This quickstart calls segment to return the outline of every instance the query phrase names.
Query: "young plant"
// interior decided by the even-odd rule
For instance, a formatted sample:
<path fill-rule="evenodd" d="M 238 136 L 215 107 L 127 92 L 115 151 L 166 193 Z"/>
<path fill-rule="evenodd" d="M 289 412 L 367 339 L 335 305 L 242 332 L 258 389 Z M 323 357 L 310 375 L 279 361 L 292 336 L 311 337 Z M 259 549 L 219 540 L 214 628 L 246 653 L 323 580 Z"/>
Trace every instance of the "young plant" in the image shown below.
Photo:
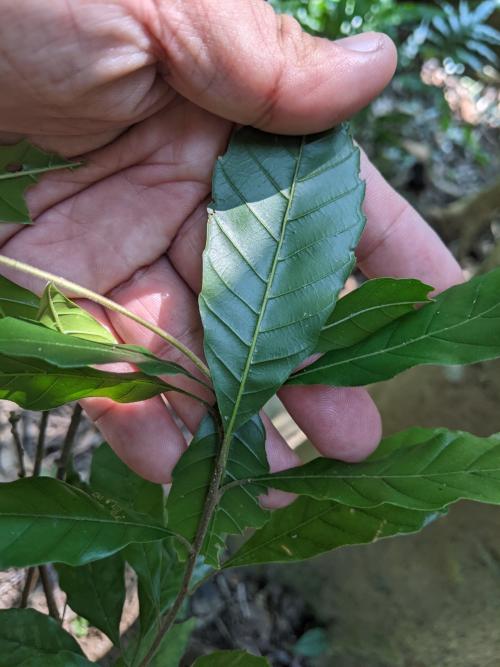
<path fill-rule="evenodd" d="M 309 137 L 275 136 L 247 128 L 237 131 L 214 173 L 200 302 L 207 366 L 175 338 L 113 302 L 81 286 L 2 255 L 1 265 L 45 279 L 48 284 L 41 298 L 3 277 L 0 282 L 0 396 L 28 409 L 45 411 L 83 397 L 104 396 L 123 402 L 141 401 L 167 391 L 184 391 L 175 383 L 178 375 L 188 375 L 200 387 L 190 397 L 206 396 L 209 379 L 215 395 L 204 417 L 192 441 L 174 469 L 172 487 L 166 498 L 162 486 L 141 479 L 125 466 L 105 442 L 94 452 L 88 482 L 73 471 L 68 445 L 57 478 L 37 475 L 0 485 L 0 567 L 34 567 L 54 563 L 70 607 L 109 637 L 121 653 L 117 666 L 178 665 L 195 622 L 185 602 L 194 591 L 217 572 L 248 564 L 298 561 L 349 544 L 360 544 L 422 529 L 461 498 L 500 505 L 500 434 L 483 439 L 464 432 L 414 428 L 387 438 L 367 461 L 354 465 L 319 457 L 305 465 L 271 474 L 265 453 L 265 431 L 258 412 L 283 384 L 354 386 L 384 380 L 418 364 L 466 364 L 500 357 L 500 270 L 495 270 L 429 299 L 432 288 L 416 280 L 373 279 L 337 302 L 338 296 L 355 262 L 354 250 L 365 225 L 361 207 L 365 188 L 359 177 L 359 154 L 346 125 Z M 54 619 L 29 609 L 0 611 L 0 653 L 5 667 L 22 664 L 79 667 L 92 664 Z M 137 346 L 118 344 L 94 318 L 60 292 L 62 288 L 124 314 L 159 335 L 196 364 L 198 376 Z M 23 144 L 4 153 L 0 175 L 1 218 L 28 222 L 22 195 L 27 175 L 65 164 L 38 152 L 34 168 Z M 138 631 L 132 641 L 122 642 L 119 625 L 125 594 L 123 579 L 126 562 L 136 571 L 140 607 Z M 195 667 L 265 667 L 267 660 L 238 651 L 217 653 L 198 659 Z M 269 513 L 258 500 L 269 487 L 293 493 L 299 497 L 287 508 Z M 131 363 L 137 371 L 117 374 L 101 368 L 116 361 Z M 228 535 L 243 535 L 243 544 L 232 552 L 226 548 Z M 315 352 L 322 356 L 305 367 L 304 362 Z M 7 168 L 9 161 L 18 163 L 16 171 Z"/>

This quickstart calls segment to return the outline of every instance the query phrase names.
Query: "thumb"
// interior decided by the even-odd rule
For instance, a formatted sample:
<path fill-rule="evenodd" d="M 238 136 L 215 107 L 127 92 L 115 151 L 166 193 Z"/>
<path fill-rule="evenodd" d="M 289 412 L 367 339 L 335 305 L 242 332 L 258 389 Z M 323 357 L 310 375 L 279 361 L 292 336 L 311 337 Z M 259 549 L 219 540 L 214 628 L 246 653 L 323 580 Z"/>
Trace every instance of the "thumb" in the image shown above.
<path fill-rule="evenodd" d="M 306 34 L 294 19 L 286 15 L 279 15 L 263 0 L 154 0 L 155 10 L 147 21 L 161 52 L 162 67 L 166 81 L 183 96 L 213 113 L 238 123 L 252 125 L 268 131 L 297 134 L 324 130 L 351 115 L 371 101 L 390 81 L 396 67 L 396 50 L 391 40 L 381 33 L 366 33 L 334 42 Z"/>

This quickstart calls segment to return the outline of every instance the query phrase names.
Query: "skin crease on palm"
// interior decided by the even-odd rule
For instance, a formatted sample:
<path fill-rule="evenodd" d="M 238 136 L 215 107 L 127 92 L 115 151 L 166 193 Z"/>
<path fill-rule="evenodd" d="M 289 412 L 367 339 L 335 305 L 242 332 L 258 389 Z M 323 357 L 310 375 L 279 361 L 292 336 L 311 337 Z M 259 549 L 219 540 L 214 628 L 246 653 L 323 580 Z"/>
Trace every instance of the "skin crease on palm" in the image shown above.
<path fill-rule="evenodd" d="M 72 157 L 82 156 L 86 164 L 79 170 L 47 173 L 26 195 L 34 223 L 33 227 L 0 226 L 1 252 L 57 273 L 108 296 L 161 326 L 202 355 L 202 333 L 197 307 L 211 177 L 216 157 L 224 151 L 234 124 L 250 124 L 268 131 L 293 134 L 320 131 L 355 113 L 381 92 L 395 71 L 396 57 L 393 43 L 381 34 L 368 34 L 335 43 L 305 35 L 291 17 L 277 17 L 264 0 L 57 0 L 0 0 L 0 142 L 7 143 L 26 136 L 34 143 Z M 441 290 L 462 279 L 461 269 L 435 234 L 389 185 L 363 155 L 362 174 L 367 183 L 366 202 L 367 226 L 357 251 L 359 266 L 368 277 L 384 275 L 418 277 Z M 365 457 L 379 444 L 382 420 L 365 389 L 339 389 L 317 386 L 284 388 L 279 395 L 289 413 L 323 455 L 354 462 Z M 156 482 L 169 482 L 173 466 L 187 444 L 161 397 L 137 404 L 119 405 L 104 399 L 87 399 L 84 407 L 121 458 L 140 474 Z M 174 349 L 131 321 L 85 303 L 122 341 L 149 346 L 158 355 L 184 362 Z M 273 471 L 297 464 L 296 456 L 266 419 L 268 454 Z M 204 412 L 197 403 L 174 394 L 165 399 L 192 432 Z M 274 508 L 290 502 L 287 494 L 272 492 L 263 501 Z M 40 292 L 42 284 L 16 272 L 8 277 Z"/>

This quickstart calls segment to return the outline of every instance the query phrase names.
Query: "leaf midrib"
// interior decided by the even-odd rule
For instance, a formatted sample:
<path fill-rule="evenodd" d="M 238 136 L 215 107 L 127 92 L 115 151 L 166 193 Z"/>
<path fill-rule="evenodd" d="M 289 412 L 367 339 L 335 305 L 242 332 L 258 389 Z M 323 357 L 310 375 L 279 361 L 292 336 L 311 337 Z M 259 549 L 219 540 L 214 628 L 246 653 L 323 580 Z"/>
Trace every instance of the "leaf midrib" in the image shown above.
<path fill-rule="evenodd" d="M 462 320 L 458 323 L 438 330 L 429 331 L 413 339 L 404 341 L 398 344 L 361 355 L 352 356 L 349 358 L 320 366 L 311 365 L 310 369 L 306 369 L 292 377 L 298 379 L 309 374 L 350 363 L 354 360 L 356 361 L 377 356 L 383 354 L 389 353 L 395 350 L 403 348 L 425 339 L 435 337 L 435 336 L 467 325 L 472 322 L 485 316 L 492 311 L 499 308 L 500 304 L 496 304 L 472 317 Z M 460 342 L 461 345 L 479 345 L 476 343 L 470 343 Z M 349 348 L 345 348 L 334 352 L 345 352 Z M 430 361 L 427 363 L 431 364 L 434 362 Z"/>
<path fill-rule="evenodd" d="M 47 520 L 51 521 L 54 520 L 96 523 L 108 524 L 121 527 L 125 526 L 141 528 L 147 528 L 162 532 L 167 536 L 174 534 L 163 527 L 150 524 L 119 520 L 109 519 L 104 519 L 84 517 L 75 515 L 67 515 L 49 514 L 39 515 L 22 513 L 8 512 L 4 512 L 0 510 L 0 521 L 5 518 L 13 518 L 30 519 L 34 521 Z"/>
<path fill-rule="evenodd" d="M 62 164 L 28 169 L 19 170 L 21 171 L 0 173 L 0 181 L 22 178 L 22 177 L 35 175 L 57 170 L 60 170 L 70 168 L 75 168 L 81 166 L 82 162 L 70 162 Z"/>
<path fill-rule="evenodd" d="M 286 530 L 257 545 L 240 556 L 240 558 L 236 558 L 227 562 L 223 567 L 232 567 L 237 565 L 240 560 L 247 560 L 253 553 L 258 552 L 263 548 L 269 546 L 292 533 L 297 531 L 304 527 L 306 527 L 315 520 L 321 518 L 335 510 L 340 505 L 332 501 L 318 501 L 321 502 L 331 502 L 330 507 L 319 510 L 313 514 L 309 515 L 306 519 L 298 523 L 292 528 Z M 403 528 L 412 526 L 408 525 L 406 526 L 400 522 L 396 525 L 391 519 L 379 519 L 373 516 L 367 508 L 350 508 L 358 513 L 362 513 L 372 518 L 376 518 L 379 522 L 379 527 L 377 532 L 385 525 L 389 525 Z M 335 525 L 336 529 L 345 534 L 357 538 L 357 534 L 345 530 L 345 528 Z M 424 510 L 413 510 L 420 513 L 427 514 Z"/>
<path fill-rule="evenodd" d="M 289 198 L 285 212 L 280 236 L 273 259 L 270 272 L 262 302 L 263 305 L 258 316 L 248 352 L 246 361 L 238 391 L 227 428 L 226 433 L 227 438 L 231 437 L 242 399 L 252 363 L 254 353 L 260 331 L 260 328 L 265 314 L 277 267 L 279 255 L 285 236 L 288 220 L 290 210 L 294 199 L 298 176 L 301 163 L 305 139 L 302 136 L 300 146 L 296 161 Z"/>
<path fill-rule="evenodd" d="M 396 302 L 385 303 L 361 309 L 351 313 L 342 318 L 331 323 L 323 326 L 321 331 L 324 332 L 339 325 L 352 320 L 374 310 L 381 310 L 387 308 L 392 308 L 404 306 L 412 306 L 421 303 L 426 303 L 429 299 L 424 299 L 415 301 L 415 300 Z"/>
<path fill-rule="evenodd" d="M 290 475 L 269 475 L 264 477 L 252 478 L 241 481 L 244 483 L 262 483 L 282 480 L 287 481 L 319 480 L 324 481 L 339 480 L 341 481 L 345 479 L 352 480 L 373 480 L 377 481 L 387 479 L 395 480 L 414 479 L 422 479 L 434 477 L 450 477 L 456 475 L 476 475 L 482 473 L 491 473 L 500 472 L 500 466 L 493 468 L 483 468 L 471 470 L 466 469 L 454 471 L 407 474 L 374 474 L 376 475 L 362 474 L 355 475 L 337 474 L 329 475 L 326 473 L 317 475 L 311 474 L 298 476 Z"/>

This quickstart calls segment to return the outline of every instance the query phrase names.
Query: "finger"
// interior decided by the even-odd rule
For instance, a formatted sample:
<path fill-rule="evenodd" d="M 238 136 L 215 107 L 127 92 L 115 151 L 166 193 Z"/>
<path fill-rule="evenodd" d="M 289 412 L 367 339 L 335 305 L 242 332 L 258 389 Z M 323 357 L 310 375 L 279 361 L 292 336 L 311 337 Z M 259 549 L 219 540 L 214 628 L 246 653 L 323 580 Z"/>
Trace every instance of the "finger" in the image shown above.
<path fill-rule="evenodd" d="M 4 245 L 3 253 L 70 279 L 98 292 L 107 292 L 131 276 L 136 269 L 150 264 L 163 254 L 184 221 L 209 193 L 211 172 L 215 158 L 226 143 L 228 131 L 227 123 L 188 103 L 184 102 L 139 126 L 118 146 L 110 146 L 110 158 L 114 167 L 113 173 L 106 175 L 104 153 L 84 174 L 64 183 L 60 194 L 64 200 L 53 206 L 56 195 L 55 185 L 50 178 L 33 187 L 30 198 L 31 212 L 41 212 L 33 225 L 24 227 Z M 33 290 L 41 289 L 42 281 L 17 275 L 24 285 Z M 135 148 L 140 162 L 128 167 L 127 155 Z M 146 147 L 146 155 L 140 150 L 141 140 Z"/>
<path fill-rule="evenodd" d="M 146 401 L 130 404 L 119 404 L 107 399 L 86 399 L 82 404 L 89 417 L 93 420 L 104 438 L 120 458 L 139 475 L 155 483 L 170 483 L 173 467 L 186 448 L 186 442 L 162 398 L 157 397 Z"/>
<path fill-rule="evenodd" d="M 463 280 L 463 273 L 458 263 L 436 233 L 410 205 L 387 182 L 363 153 L 362 156 L 362 176 L 366 181 L 365 211 L 367 218 L 367 224 L 356 253 L 359 267 L 367 277 L 388 276 L 417 278 L 434 286 L 439 292 Z"/>
<path fill-rule="evenodd" d="M 147 320 L 154 323 L 167 331 L 200 357 L 203 353 L 202 342 L 202 328 L 195 296 L 178 275 L 166 259 L 162 258 L 147 268 L 138 271 L 125 283 L 110 294 L 112 299 Z M 153 333 L 129 319 L 117 313 L 111 312 L 108 317 L 120 338 L 126 342 L 144 346 L 160 357 L 179 363 L 199 378 L 201 374 L 192 363 L 175 348 Z M 194 399 L 172 392 L 167 394 L 168 400 L 178 415 L 191 432 L 195 432 L 206 411 L 205 407 Z M 200 384 L 178 374 L 175 378 L 176 385 L 199 396 L 208 401 L 213 399 L 212 393 L 202 388 Z"/>
<path fill-rule="evenodd" d="M 268 131 L 297 134 L 322 130 L 353 114 L 380 93 L 392 77 L 396 64 L 396 50 L 388 36 L 377 33 L 367 33 L 335 42 L 306 34 L 294 19 L 287 15 L 277 15 L 270 5 L 260 0 L 192 0 L 187 3 L 174 3 L 169 0 L 154 3 L 155 11 L 147 14 L 140 5 L 135 8 L 162 49 L 163 71 L 167 83 L 196 104 L 220 116 L 239 123 L 252 125 Z"/>
<path fill-rule="evenodd" d="M 266 414 L 262 412 L 261 417 L 266 430 L 266 450 L 271 472 L 277 472 L 291 468 L 300 465 L 300 459 L 296 453 L 289 447 L 284 439 Z M 269 489 L 267 493 L 259 497 L 260 502 L 265 508 L 272 509 L 278 509 L 287 506 L 296 499 L 296 494 L 285 492 L 275 489 Z"/>
<path fill-rule="evenodd" d="M 379 412 L 367 391 L 360 388 L 337 388 L 318 385 L 307 387 L 284 387 L 279 393 L 279 397 L 297 424 L 304 432 L 315 446 L 324 456 L 350 462 L 360 461 L 374 451 L 380 442 L 382 431 L 382 424 Z"/>
<path fill-rule="evenodd" d="M 108 399 L 90 398 L 81 401 L 82 406 L 89 417 L 99 429 L 103 437 L 122 460 L 139 475 L 155 483 L 167 483 L 171 481 L 171 474 L 176 462 L 186 448 L 186 442 L 179 428 L 172 417 L 164 401 L 160 396 L 145 401 L 132 404 L 120 404 Z M 76 301 L 89 312 L 119 340 L 119 336 L 112 326 L 105 310 L 91 301 L 80 299 Z M 108 364 L 103 367 L 106 371 L 121 372 L 128 372 L 134 369 L 127 364 Z"/>
<path fill-rule="evenodd" d="M 153 321 L 176 337 L 198 355 L 202 357 L 202 329 L 195 295 L 178 275 L 168 261 L 163 258 L 147 269 L 138 272 L 124 285 L 112 293 L 113 298 L 146 319 Z M 159 356 L 173 360 L 186 365 L 186 360 L 173 348 L 147 330 L 138 326 L 133 322 L 115 313 L 109 313 L 110 320 L 119 336 L 127 342 L 146 346 Z M 267 436 L 266 449 L 271 470 L 276 471 L 297 465 L 299 459 L 264 415 Z M 206 411 L 204 407 L 192 399 L 172 392 L 167 395 L 169 403 L 191 432 L 195 432 Z M 175 376 L 175 383 L 207 399 L 213 398 L 210 392 L 204 394 L 197 383 Z M 283 506 L 291 501 L 289 494 L 273 493 L 264 502 L 273 507 Z M 193 373 L 198 373 L 194 367 L 189 367 Z"/>

